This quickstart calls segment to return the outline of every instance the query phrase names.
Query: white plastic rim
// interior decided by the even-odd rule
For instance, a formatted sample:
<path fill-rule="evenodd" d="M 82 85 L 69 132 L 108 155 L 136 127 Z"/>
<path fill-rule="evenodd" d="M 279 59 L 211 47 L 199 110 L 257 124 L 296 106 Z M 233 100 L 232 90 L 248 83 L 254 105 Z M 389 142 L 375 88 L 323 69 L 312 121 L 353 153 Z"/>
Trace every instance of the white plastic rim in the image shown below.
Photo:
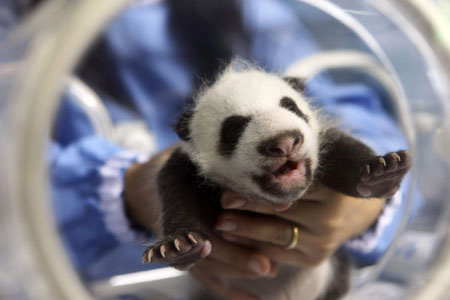
<path fill-rule="evenodd" d="M 21 279 L 37 286 L 28 296 L 35 299 L 90 299 L 91 297 L 70 266 L 60 242 L 53 219 L 49 200 L 48 183 L 46 177 L 45 150 L 53 117 L 55 113 L 64 79 L 69 74 L 91 42 L 112 17 L 125 7 L 130 0 L 86 0 L 82 1 L 58 0 L 47 0 L 40 13 L 47 16 L 43 19 L 34 18 L 17 31 L 16 39 L 27 39 L 27 48 L 21 72 L 20 79 L 16 84 L 21 87 L 11 94 L 9 99 L 8 124 L 2 128 L 2 137 L 7 137 L 9 141 L 1 152 L 2 165 L 5 170 L 13 170 L 1 181 L 0 193 L 12 200 L 8 217 L 1 221 L 10 222 L 9 226 L 16 226 L 15 231 L 22 235 L 13 238 L 20 243 L 14 246 L 19 248 L 15 258 L 22 260 L 20 266 L 23 270 Z M 430 280 L 417 295 L 416 299 L 421 300 L 444 299 L 450 289 L 450 235 L 444 245 L 431 274 Z M 425 5 L 423 1 L 415 0 L 410 3 Z M 390 64 L 382 57 L 381 61 L 385 66 Z M 309 3 L 325 2 L 317 0 Z M 31 31 L 39 34 L 30 35 Z"/>
<path fill-rule="evenodd" d="M 87 117 L 95 132 L 106 139 L 112 141 L 116 141 L 113 123 L 105 106 L 102 101 L 94 91 L 87 85 L 77 77 L 71 76 L 66 81 L 66 94 L 73 98 Z"/>
<path fill-rule="evenodd" d="M 20 43 L 22 39 L 28 39 L 26 51 L 21 63 L 18 87 L 10 96 L 2 135 L 9 141 L 1 153 L 3 168 L 9 171 L 7 180 L 2 180 L 1 191 L 13 205 L 10 212 L 3 212 L 8 220 L 8 226 L 14 226 L 17 252 L 15 257 L 8 258 L 17 261 L 18 267 L 17 273 L 11 275 L 14 282 L 25 282 L 25 294 L 17 295 L 18 291 L 6 296 L 16 299 L 80 299 L 91 299 L 90 295 L 82 285 L 67 259 L 57 233 L 50 206 L 45 159 L 45 151 L 54 114 L 58 104 L 60 92 L 66 76 L 73 68 L 83 53 L 107 22 L 127 4 L 128 0 L 68 1 L 49 0 L 40 8 L 41 18 L 34 18 L 17 30 L 15 39 L 10 43 Z"/>

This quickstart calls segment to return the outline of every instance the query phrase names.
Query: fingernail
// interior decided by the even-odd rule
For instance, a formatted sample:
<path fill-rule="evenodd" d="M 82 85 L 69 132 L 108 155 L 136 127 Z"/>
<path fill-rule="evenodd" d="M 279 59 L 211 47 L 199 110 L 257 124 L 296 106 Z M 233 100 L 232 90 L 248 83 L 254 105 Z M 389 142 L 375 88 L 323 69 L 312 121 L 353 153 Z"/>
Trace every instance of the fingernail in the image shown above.
<path fill-rule="evenodd" d="M 233 231 L 237 229 L 237 224 L 233 221 L 229 220 L 225 220 L 220 222 L 216 225 L 216 229 L 218 230 L 225 231 Z"/>
<path fill-rule="evenodd" d="M 248 265 L 249 269 L 258 274 L 262 275 L 266 273 L 265 271 L 264 273 L 263 267 L 256 259 L 252 259 L 248 261 Z"/>
<path fill-rule="evenodd" d="M 275 204 L 274 206 L 274 210 L 278 212 L 282 212 L 287 210 L 288 209 L 289 209 L 292 204 L 293 203 L 285 203 L 283 204 Z"/>
<path fill-rule="evenodd" d="M 226 240 L 232 242 L 237 242 L 237 238 L 232 234 L 229 234 L 225 232 L 225 233 L 222 234 L 222 237 Z"/>
<path fill-rule="evenodd" d="M 244 200 L 240 198 L 235 198 L 231 199 L 227 199 L 224 201 L 223 202 L 223 208 L 230 209 L 234 209 L 242 207 L 245 203 L 245 200 Z"/>
<path fill-rule="evenodd" d="M 201 258 L 203 258 L 207 256 L 211 253 L 212 247 L 211 242 L 207 241 L 205 241 L 205 243 L 201 251 Z"/>
<path fill-rule="evenodd" d="M 366 197 L 367 197 L 371 196 L 372 192 L 371 192 L 370 188 L 362 184 L 357 184 L 356 189 L 357 187 L 357 190 L 361 196 Z"/>

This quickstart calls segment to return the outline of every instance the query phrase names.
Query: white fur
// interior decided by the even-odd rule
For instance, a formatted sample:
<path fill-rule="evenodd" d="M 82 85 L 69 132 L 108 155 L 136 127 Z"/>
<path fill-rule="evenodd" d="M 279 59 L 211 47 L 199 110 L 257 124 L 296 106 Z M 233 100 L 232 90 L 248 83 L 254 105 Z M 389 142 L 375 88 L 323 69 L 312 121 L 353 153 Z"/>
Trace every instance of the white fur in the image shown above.
<path fill-rule="evenodd" d="M 268 159 L 257 152 L 257 146 L 260 142 L 286 130 L 298 129 L 304 134 L 304 143 L 300 150 L 300 156 L 311 158 L 313 171 L 318 167 L 318 156 L 320 124 L 316 116 L 316 112 L 312 110 L 306 99 L 278 75 L 268 73 L 252 68 L 237 71 L 232 68 L 228 68 L 213 86 L 205 90 L 196 100 L 193 117 L 190 124 L 191 139 L 185 149 L 200 168 L 202 173 L 208 177 L 234 190 L 274 202 L 281 202 L 286 201 L 262 192 L 251 178 L 253 174 L 262 174 L 261 164 Z M 236 115 L 251 116 L 252 120 L 247 126 L 235 152 L 230 158 L 224 158 L 218 151 L 221 124 L 229 115 Z M 295 114 L 280 106 L 280 100 L 285 96 L 289 97 L 295 101 L 300 110 L 309 117 L 309 124 Z M 297 199 L 303 195 L 297 194 Z"/>

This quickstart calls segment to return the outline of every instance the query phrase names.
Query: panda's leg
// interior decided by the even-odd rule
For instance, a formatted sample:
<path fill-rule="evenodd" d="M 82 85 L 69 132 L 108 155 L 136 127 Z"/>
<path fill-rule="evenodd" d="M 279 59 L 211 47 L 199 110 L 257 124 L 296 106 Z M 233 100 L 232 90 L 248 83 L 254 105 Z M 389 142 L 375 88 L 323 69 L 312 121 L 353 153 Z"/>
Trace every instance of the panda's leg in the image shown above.
<path fill-rule="evenodd" d="M 178 150 L 172 154 L 158 176 L 158 187 L 163 209 L 162 210 L 161 223 L 163 235 L 162 239 L 148 247 L 142 256 L 143 262 L 157 262 L 184 269 L 210 254 L 212 245 L 209 239 L 210 231 L 216 218 L 218 208 L 215 202 L 220 196 L 220 190 L 210 185 L 206 185 L 198 175 L 196 168 L 185 154 Z"/>
<path fill-rule="evenodd" d="M 386 198 L 391 196 L 396 193 L 403 178 L 410 168 L 411 162 L 411 157 L 409 152 L 404 150 L 388 153 L 382 156 L 378 156 L 368 147 L 360 141 L 341 131 L 335 128 L 329 128 L 321 137 L 320 169 L 318 173 L 318 180 L 328 186 L 346 194 L 357 197 L 381 197 Z"/>

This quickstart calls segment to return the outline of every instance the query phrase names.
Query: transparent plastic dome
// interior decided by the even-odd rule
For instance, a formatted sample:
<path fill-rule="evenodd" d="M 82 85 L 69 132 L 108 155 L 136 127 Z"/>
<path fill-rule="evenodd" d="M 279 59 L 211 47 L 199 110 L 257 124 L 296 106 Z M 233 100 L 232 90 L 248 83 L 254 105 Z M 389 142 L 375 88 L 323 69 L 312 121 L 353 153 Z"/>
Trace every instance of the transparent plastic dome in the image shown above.
<path fill-rule="evenodd" d="M 399 226 L 395 241 L 377 265 L 355 272 L 350 299 L 448 299 L 450 287 L 450 239 L 449 231 L 450 185 L 448 180 L 450 173 L 450 108 L 449 80 L 450 70 L 449 20 L 437 6 L 441 1 L 334 0 L 279 0 L 295 11 L 320 45 L 317 56 L 327 52 L 342 55 L 339 64 L 311 65 L 309 71 L 311 76 L 322 71 L 350 68 L 373 78 L 391 95 L 393 111 L 409 143 L 414 159 L 411 179 L 407 183 L 410 199 L 402 208 L 405 217 Z M 2 166 L 0 185 L 0 299 L 87 299 L 91 298 L 112 299 L 134 294 L 144 299 L 194 299 L 201 288 L 192 282 L 185 273 L 168 268 L 118 275 L 103 281 L 82 282 L 72 268 L 57 232 L 50 205 L 45 150 L 62 90 L 66 87 L 68 78 L 90 45 L 116 14 L 120 14 L 131 1 L 54 1 L 48 0 L 8 36 L 0 46 L 0 91 L 1 99 L 0 135 L 6 143 L 0 150 Z M 91 114 L 95 127 L 107 137 L 114 138 L 108 130 L 109 122 L 100 102 L 98 106 L 86 104 L 86 111 Z M 424 199 L 420 208 L 414 208 L 412 199 L 416 186 Z M 150 6 L 161 1 L 141 1 Z M 416 210 L 409 220 L 411 210 Z"/>

